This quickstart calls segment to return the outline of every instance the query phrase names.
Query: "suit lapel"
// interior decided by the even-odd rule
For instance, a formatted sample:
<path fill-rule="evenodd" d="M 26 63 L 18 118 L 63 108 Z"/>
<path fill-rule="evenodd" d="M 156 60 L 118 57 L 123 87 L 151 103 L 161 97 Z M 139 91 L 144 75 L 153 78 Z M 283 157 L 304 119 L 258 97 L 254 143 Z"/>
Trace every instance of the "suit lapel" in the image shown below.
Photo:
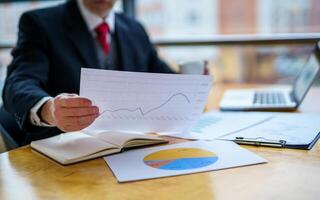
<path fill-rule="evenodd" d="M 98 59 L 94 43 L 94 40 L 90 32 L 87 27 L 81 14 L 80 13 L 78 6 L 75 0 L 73 0 L 66 3 L 66 9 L 65 13 L 66 13 L 65 17 L 66 23 L 66 33 L 68 37 L 71 41 L 75 48 L 75 51 L 77 51 L 85 62 L 87 66 L 84 67 L 98 67 L 99 65 Z"/>
<path fill-rule="evenodd" d="M 127 71 L 133 71 L 135 70 L 133 61 L 134 55 L 133 56 L 134 51 L 132 45 L 132 40 L 130 40 L 130 32 L 128 28 L 121 20 L 116 13 L 115 24 L 115 30 L 116 38 L 119 50 L 119 59 L 121 62 L 121 66 L 122 70 Z"/>

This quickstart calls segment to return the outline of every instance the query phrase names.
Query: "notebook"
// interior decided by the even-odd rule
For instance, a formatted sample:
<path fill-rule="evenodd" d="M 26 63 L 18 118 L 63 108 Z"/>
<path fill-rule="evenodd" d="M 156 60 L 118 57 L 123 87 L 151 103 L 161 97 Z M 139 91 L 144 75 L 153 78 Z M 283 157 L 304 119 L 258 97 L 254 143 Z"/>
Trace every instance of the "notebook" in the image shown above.
<path fill-rule="evenodd" d="M 89 134 L 84 132 L 70 132 L 44 139 L 31 142 L 31 147 L 37 151 L 47 156 L 61 164 L 64 165 L 70 164 L 111 154 L 119 153 L 126 149 L 156 144 L 164 143 L 168 142 L 167 140 L 151 135 L 134 134 L 130 133 L 116 132 L 98 132 Z"/>

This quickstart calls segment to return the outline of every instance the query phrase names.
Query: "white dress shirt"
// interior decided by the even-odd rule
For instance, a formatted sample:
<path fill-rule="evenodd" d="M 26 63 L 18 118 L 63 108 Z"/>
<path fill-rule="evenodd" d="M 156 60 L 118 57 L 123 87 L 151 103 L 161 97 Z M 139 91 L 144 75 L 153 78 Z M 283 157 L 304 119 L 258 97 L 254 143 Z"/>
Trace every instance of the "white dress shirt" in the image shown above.
<path fill-rule="evenodd" d="M 96 35 L 96 33 L 94 29 L 102 23 L 105 22 L 109 25 L 110 32 L 113 33 L 115 30 L 115 14 L 113 10 L 110 11 L 105 18 L 102 18 L 93 13 L 92 13 L 84 6 L 83 1 L 84 0 L 77 0 L 80 12 L 81 13 L 88 28 L 91 32 L 95 39 Z M 109 38 L 110 40 L 110 37 Z"/>
<path fill-rule="evenodd" d="M 91 12 L 87 9 L 83 3 L 83 0 L 77 0 L 77 5 L 78 3 L 79 10 L 85 22 L 93 37 L 94 38 L 96 38 L 96 35 L 95 28 L 101 24 L 101 23 L 105 22 L 107 23 L 109 27 L 110 33 L 114 33 L 115 29 L 115 14 L 113 10 L 110 11 L 105 18 L 102 18 Z M 48 127 L 55 127 L 53 126 L 48 124 L 42 121 L 38 114 L 39 109 L 43 106 L 43 104 L 47 102 L 49 100 L 54 98 L 52 97 L 44 97 L 39 101 L 31 108 L 29 117 L 32 124 L 34 125 Z M 110 45 L 111 39 L 111 38 L 110 34 L 108 35 L 107 36 L 107 40 Z"/>

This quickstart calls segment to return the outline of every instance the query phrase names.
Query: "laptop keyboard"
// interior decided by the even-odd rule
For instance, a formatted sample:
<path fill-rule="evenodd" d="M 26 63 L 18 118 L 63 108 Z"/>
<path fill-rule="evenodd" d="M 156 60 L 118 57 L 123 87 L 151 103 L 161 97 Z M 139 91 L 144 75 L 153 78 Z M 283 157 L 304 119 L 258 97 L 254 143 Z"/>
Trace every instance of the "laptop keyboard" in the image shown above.
<path fill-rule="evenodd" d="M 254 95 L 254 102 L 252 103 L 262 105 L 260 104 L 269 105 L 275 104 L 280 105 L 286 104 L 286 101 L 283 93 L 281 92 L 264 92 L 266 91 L 258 92 L 256 91 Z"/>

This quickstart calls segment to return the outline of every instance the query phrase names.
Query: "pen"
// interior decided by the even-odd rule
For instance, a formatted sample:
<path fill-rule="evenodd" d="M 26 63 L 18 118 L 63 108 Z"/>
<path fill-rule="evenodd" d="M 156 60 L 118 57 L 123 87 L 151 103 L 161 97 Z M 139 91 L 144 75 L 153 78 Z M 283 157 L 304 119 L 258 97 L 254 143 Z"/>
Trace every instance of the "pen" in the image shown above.
<path fill-rule="evenodd" d="M 267 140 L 264 138 L 252 138 L 236 137 L 234 141 L 238 144 L 251 145 L 260 146 L 277 147 L 284 147 L 286 143 L 286 141 L 285 140 L 281 140 L 277 141 L 278 140 L 261 141 L 257 141 L 257 139 L 262 139 Z"/>

